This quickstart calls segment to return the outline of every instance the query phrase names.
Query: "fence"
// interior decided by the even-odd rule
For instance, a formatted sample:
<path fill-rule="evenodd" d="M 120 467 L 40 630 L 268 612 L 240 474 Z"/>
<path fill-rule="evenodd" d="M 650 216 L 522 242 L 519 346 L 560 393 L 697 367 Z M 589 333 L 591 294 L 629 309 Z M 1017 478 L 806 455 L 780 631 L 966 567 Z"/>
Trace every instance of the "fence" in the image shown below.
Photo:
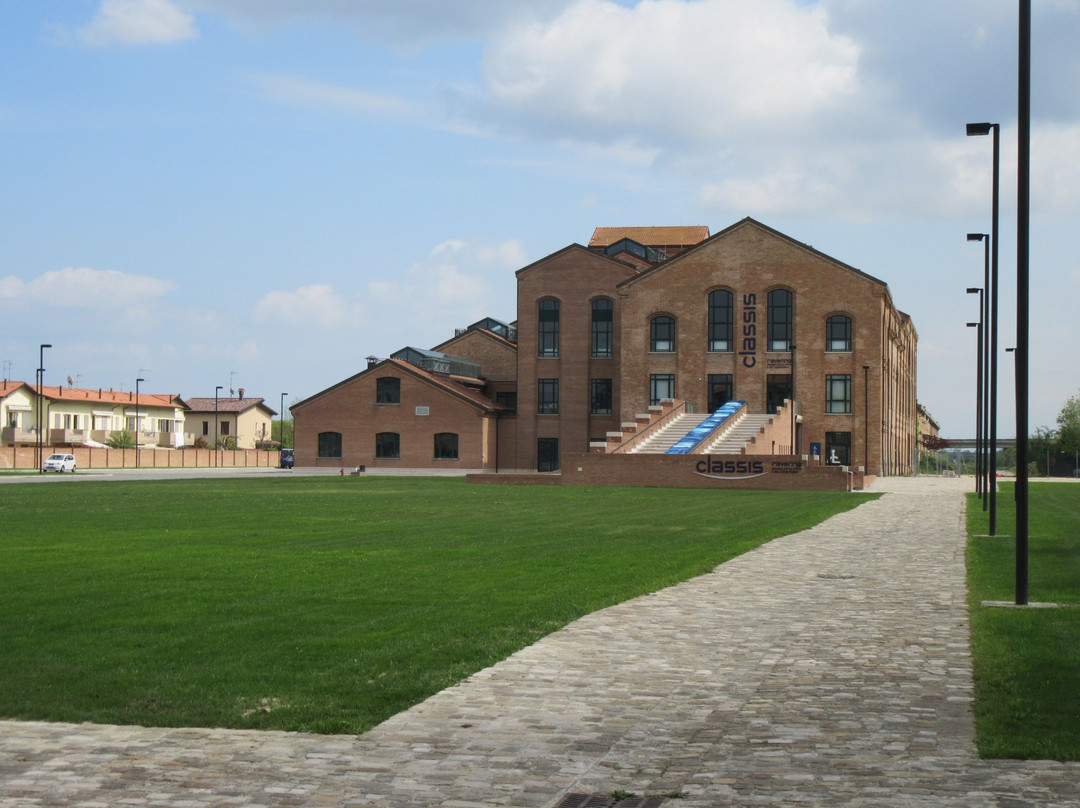
<path fill-rule="evenodd" d="M 53 453 L 69 453 L 75 455 L 77 467 L 82 469 L 97 468 L 166 468 L 260 467 L 278 466 L 280 452 L 252 449 L 220 450 L 192 448 L 176 449 L 157 449 L 153 448 L 123 449 L 80 447 L 46 447 L 42 451 L 42 460 Z M 36 469 L 36 447 L 0 447 L 0 469 Z"/>

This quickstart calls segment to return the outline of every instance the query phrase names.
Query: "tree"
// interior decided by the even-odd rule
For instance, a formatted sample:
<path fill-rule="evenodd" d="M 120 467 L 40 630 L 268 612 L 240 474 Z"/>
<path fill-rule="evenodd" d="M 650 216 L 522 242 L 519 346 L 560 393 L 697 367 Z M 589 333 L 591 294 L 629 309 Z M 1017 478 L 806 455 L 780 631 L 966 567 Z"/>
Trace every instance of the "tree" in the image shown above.
<path fill-rule="evenodd" d="M 1065 452 L 1080 452 L 1080 392 L 1067 400 L 1057 418 L 1058 429 L 1057 431 L 1058 449 Z"/>
<path fill-rule="evenodd" d="M 119 449 L 135 449 L 135 441 L 131 432 L 126 429 L 120 430 L 112 431 L 106 439 L 106 443 L 110 448 Z"/>

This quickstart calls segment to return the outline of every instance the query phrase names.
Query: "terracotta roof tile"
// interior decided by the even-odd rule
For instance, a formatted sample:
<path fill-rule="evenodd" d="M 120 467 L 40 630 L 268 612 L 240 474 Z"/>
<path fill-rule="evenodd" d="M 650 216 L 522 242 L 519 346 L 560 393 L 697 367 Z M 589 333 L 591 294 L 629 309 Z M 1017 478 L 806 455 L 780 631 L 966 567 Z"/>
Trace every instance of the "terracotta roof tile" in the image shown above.
<path fill-rule="evenodd" d="M 642 227 L 596 227 L 589 243 L 588 247 L 606 247 L 624 238 L 629 238 L 643 245 L 655 247 L 670 246 L 693 246 L 707 239 L 710 235 L 708 226 L 646 226 Z"/>

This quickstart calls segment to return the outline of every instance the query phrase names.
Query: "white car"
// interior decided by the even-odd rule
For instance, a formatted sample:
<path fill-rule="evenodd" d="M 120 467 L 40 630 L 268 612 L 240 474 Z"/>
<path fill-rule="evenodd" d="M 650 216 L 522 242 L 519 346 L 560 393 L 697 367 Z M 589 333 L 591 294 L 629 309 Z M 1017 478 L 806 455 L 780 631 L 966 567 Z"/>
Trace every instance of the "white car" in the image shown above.
<path fill-rule="evenodd" d="M 76 460 L 73 454 L 65 454 L 57 453 L 49 456 L 45 461 L 43 465 L 43 471 L 55 471 L 61 473 L 66 472 L 75 472 L 76 468 Z"/>

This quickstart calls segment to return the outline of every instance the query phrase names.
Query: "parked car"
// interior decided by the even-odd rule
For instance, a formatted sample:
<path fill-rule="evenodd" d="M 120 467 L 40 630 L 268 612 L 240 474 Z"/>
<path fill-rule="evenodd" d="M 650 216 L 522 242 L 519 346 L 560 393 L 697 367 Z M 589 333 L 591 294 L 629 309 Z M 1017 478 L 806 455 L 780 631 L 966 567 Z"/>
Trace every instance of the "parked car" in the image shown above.
<path fill-rule="evenodd" d="M 294 466 L 294 450 L 291 448 L 282 448 L 280 451 L 280 468 L 285 468 L 292 469 Z"/>
<path fill-rule="evenodd" d="M 59 473 L 68 472 L 75 472 L 76 468 L 76 460 L 73 454 L 67 454 L 57 453 L 49 456 L 44 462 L 43 467 L 43 471 L 55 471 Z"/>

